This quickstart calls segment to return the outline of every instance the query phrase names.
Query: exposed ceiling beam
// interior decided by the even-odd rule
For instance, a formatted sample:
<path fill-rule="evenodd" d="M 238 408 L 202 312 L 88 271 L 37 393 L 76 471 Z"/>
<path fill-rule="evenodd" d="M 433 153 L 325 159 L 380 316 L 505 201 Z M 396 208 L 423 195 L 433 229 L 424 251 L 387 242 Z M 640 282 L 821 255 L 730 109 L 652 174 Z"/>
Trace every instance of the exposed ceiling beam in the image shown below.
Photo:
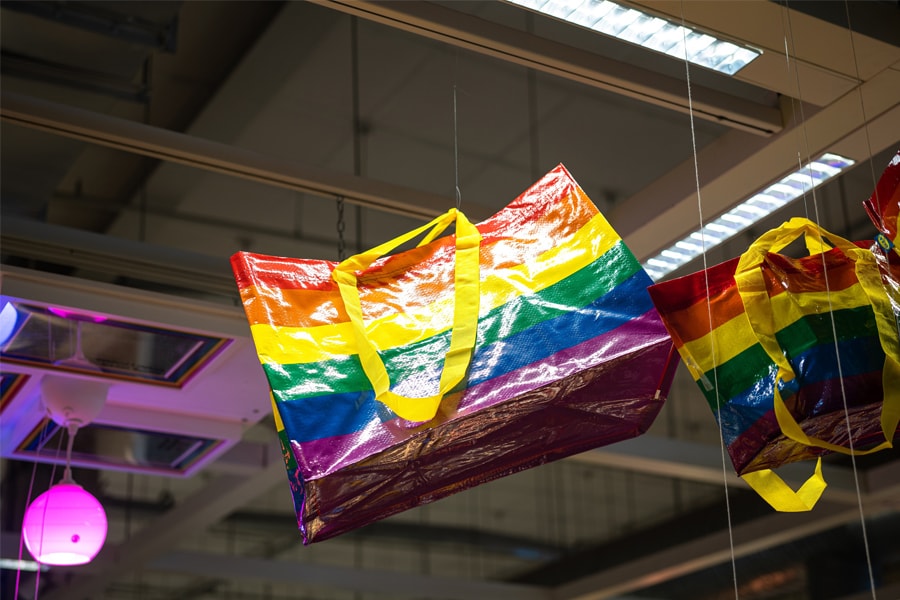
<path fill-rule="evenodd" d="M 475 598 L 489 598 L 493 600 L 550 600 L 549 589 L 536 586 L 452 577 L 434 576 L 378 570 L 369 570 L 283 560 L 273 560 L 217 554 L 189 552 L 174 552 L 161 557 L 150 563 L 149 567 L 156 570 L 217 578 L 261 580 L 272 583 L 290 584 L 382 594 L 392 598 L 425 597 L 443 600 L 469 600 Z"/>
<path fill-rule="evenodd" d="M 230 251 L 226 251 L 218 258 L 191 250 L 106 235 L 7 215 L 0 224 L 0 242 L 6 255 L 91 271 L 111 279 L 122 278 L 173 287 L 206 295 L 238 299 L 238 292 L 227 257 Z M 239 224 L 218 219 L 151 210 L 142 215 L 135 207 L 127 207 L 118 211 L 121 216 L 135 220 L 146 216 L 152 224 L 205 227 L 207 232 L 215 230 L 217 241 L 244 238 L 252 242 L 276 240 L 288 245 L 301 255 L 321 256 L 328 251 L 334 252 L 336 241 L 319 236 L 295 235 L 249 226 L 241 229 Z"/>
<path fill-rule="evenodd" d="M 812 511 L 801 513 L 777 513 L 736 526 L 731 531 L 725 530 L 657 552 L 563 585 L 554 590 L 553 600 L 606 600 L 670 580 L 736 559 L 755 554 L 776 546 L 858 520 L 860 516 L 860 508 L 822 502 Z M 896 510 L 900 481 L 896 480 L 872 497 L 865 503 L 865 510 L 870 515 L 886 510 Z"/>
<path fill-rule="evenodd" d="M 167 22 L 157 22 L 135 14 L 124 13 L 103 5 L 94 6 L 80 3 L 62 4 L 56 2 L 12 0 L 4 3 L 4 8 L 17 11 L 100 34 L 124 40 L 133 44 L 138 44 L 170 53 L 176 52 L 178 37 L 178 21 L 177 14 L 173 14 Z"/>
<path fill-rule="evenodd" d="M 348 202 L 375 209 L 427 220 L 444 213 L 447 207 L 455 205 L 455 200 L 431 193 L 315 167 L 303 166 L 248 150 L 136 122 L 4 91 L 0 103 L 0 117 L 6 122 L 133 153 L 266 184 L 334 199 L 342 197 Z M 471 206 L 468 211 L 470 219 L 482 220 L 491 214 L 481 207 Z"/>
<path fill-rule="evenodd" d="M 900 129 L 900 99 L 896 92 L 900 87 L 900 70 L 890 67 L 828 106 L 818 110 L 808 106 L 801 115 L 799 105 L 795 110 L 796 119 L 791 128 L 764 141 L 739 131 L 729 131 L 698 151 L 697 160 L 704 220 L 710 220 L 798 167 L 798 161 L 816 157 L 824 151 L 835 151 L 857 161 L 863 161 L 897 143 L 897 133 Z M 646 259 L 675 239 L 679 239 L 698 227 L 698 202 L 692 157 L 636 194 L 615 206 L 606 216 L 640 261 Z"/>
<path fill-rule="evenodd" d="M 900 13 L 888 3 L 867 2 L 850 4 L 821 2 L 723 2 L 716 0 L 693 0 L 684 4 L 667 0 L 628 0 L 641 8 L 676 21 L 684 20 L 714 34 L 737 40 L 762 50 L 763 54 L 735 74 L 733 78 L 819 106 L 826 106 L 853 89 L 858 83 L 869 79 L 900 59 Z M 887 30 L 893 29 L 892 44 L 863 34 L 858 29 L 863 19 L 863 14 L 879 19 Z M 843 18 L 848 11 L 852 17 L 849 28 L 813 16 L 804 12 L 825 11 L 828 4 L 832 4 Z"/>
<path fill-rule="evenodd" d="M 427 2 L 346 0 L 313 0 L 318 4 L 445 43 L 597 88 L 617 93 L 627 97 L 685 113 L 689 110 L 685 81 L 631 65 Z M 782 116 L 779 109 L 698 85 L 692 85 L 692 107 L 694 116 L 760 135 L 770 135 L 782 130 Z"/>
<path fill-rule="evenodd" d="M 237 290 L 227 260 L 156 245 L 120 238 L 14 217 L 4 217 L 2 225 L 2 243 L 5 254 L 81 269 L 85 269 L 111 277 L 124 277 L 206 293 L 237 297 Z"/>
<path fill-rule="evenodd" d="M 747 485 L 735 472 L 727 456 L 724 471 L 722 461 L 722 448 L 714 445 L 649 435 L 645 435 L 573 456 L 569 460 L 652 475 L 721 486 L 725 481 L 729 485 L 749 489 Z M 823 467 L 828 487 L 823 498 L 835 504 L 856 505 L 859 499 L 856 490 L 856 483 L 851 469 L 830 464 Z M 801 461 L 778 468 L 779 475 L 789 484 L 797 488 L 812 474 L 814 463 L 810 461 Z M 862 473 L 861 492 L 865 499 L 871 488 L 871 480 Z"/>
<path fill-rule="evenodd" d="M 211 333 L 238 338 L 249 338 L 249 329 L 245 314 L 239 303 L 212 303 L 191 298 L 90 280 L 81 278 L 17 267 L 3 264 L 0 273 L 3 294 L 36 302 L 111 315 L 134 322 L 185 330 Z M 192 257 L 180 252 L 170 259 L 187 261 Z"/>

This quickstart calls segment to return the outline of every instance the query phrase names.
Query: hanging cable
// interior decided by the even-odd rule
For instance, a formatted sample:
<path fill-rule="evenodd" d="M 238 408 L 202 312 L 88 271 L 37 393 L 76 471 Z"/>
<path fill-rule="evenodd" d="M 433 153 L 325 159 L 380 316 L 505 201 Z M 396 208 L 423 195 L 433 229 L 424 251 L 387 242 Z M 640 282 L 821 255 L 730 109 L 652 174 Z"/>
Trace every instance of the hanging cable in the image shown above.
<path fill-rule="evenodd" d="M 362 147 L 362 140 L 363 124 L 361 119 L 360 102 L 359 67 L 359 43 L 358 18 L 354 16 L 351 19 L 351 57 L 353 129 L 353 158 L 354 176 L 361 177 L 363 172 Z M 354 205 L 355 213 L 355 251 L 360 254 L 363 250 L 362 239 L 362 205 Z"/>
<path fill-rule="evenodd" d="M 454 83 L 452 92 L 453 112 L 453 136 L 454 158 L 454 184 L 456 204 L 456 208 L 459 210 L 461 206 L 461 192 L 459 182 L 459 154 L 458 131 L 457 91 L 457 87 Z"/>
<path fill-rule="evenodd" d="M 527 81 L 527 98 L 529 121 L 529 145 L 531 180 L 536 182 L 540 177 L 540 151 L 538 122 L 539 118 L 537 80 L 537 72 L 533 69 L 527 69 L 526 73 Z M 529 11 L 526 15 L 526 31 L 530 34 L 534 34 L 534 15 Z"/>
<path fill-rule="evenodd" d="M 866 560 L 870 589 L 873 600 L 877 600 L 871 556 L 869 545 L 854 445 L 843 372 L 842 359 L 840 349 L 824 252 L 821 253 L 824 278 L 833 339 L 844 414 L 844 425 L 847 432 L 849 453 L 852 469 Z M 810 161 L 808 134 L 802 110 L 802 97 L 800 91 L 799 71 L 795 70 L 797 79 L 798 101 L 800 105 L 801 124 L 807 151 L 807 165 Z M 859 81 L 859 70 L 850 19 L 849 7 L 845 1 L 845 5 L 852 57 L 856 70 L 857 82 Z M 812 187 L 812 197 L 816 224 L 819 229 L 819 241 L 822 241 L 819 213 L 815 187 Z M 789 35 L 793 47 L 793 33 L 789 6 L 785 1 L 785 10 L 787 22 L 787 32 L 785 44 L 787 50 L 787 39 Z M 863 120 L 863 125 L 868 145 L 869 139 L 867 121 L 864 108 L 861 89 L 857 83 Z M 873 184 L 877 194 L 877 184 L 873 170 L 872 174 Z M 870 166 L 871 168 L 871 146 L 869 145 Z M 790 69 L 790 56 L 786 57 Z"/>
<path fill-rule="evenodd" d="M 345 202 L 343 196 L 339 196 L 336 201 L 337 217 L 336 229 L 338 236 L 338 260 L 342 261 L 346 258 L 346 245 L 344 237 L 344 233 L 346 225 L 344 218 L 344 210 Z"/>
<path fill-rule="evenodd" d="M 144 176 L 139 195 L 140 210 L 139 215 L 139 228 L 138 239 L 142 242 L 146 242 L 147 230 L 147 217 L 148 205 L 147 182 L 149 178 L 149 170 L 148 174 Z M 150 101 L 151 96 L 150 94 L 152 63 L 153 54 L 151 54 L 144 60 L 142 75 L 142 81 L 146 97 L 144 107 L 143 118 L 144 124 L 150 125 L 151 112 Z"/>
<path fill-rule="evenodd" d="M 856 90 L 858 95 L 863 124 L 864 131 L 869 159 L 870 172 L 877 206 L 880 213 L 882 208 L 881 201 L 878 195 L 876 172 L 874 168 L 871 143 L 863 96 L 861 86 L 859 67 L 852 27 L 848 0 L 844 2 L 848 33 L 857 84 Z"/>
<path fill-rule="evenodd" d="M 452 73 L 452 105 L 453 127 L 454 183 L 454 188 L 457 211 L 461 206 L 461 191 L 459 181 L 459 146 L 458 123 L 458 108 L 457 87 L 458 75 L 459 53 L 457 48 L 454 53 L 454 63 Z"/>
<path fill-rule="evenodd" d="M 66 461 L 62 482 L 67 483 L 74 483 L 71 472 L 71 462 L 72 452 L 74 444 L 74 440 L 78 430 L 78 424 L 74 422 L 68 423 L 66 428 L 67 432 Z"/>
<path fill-rule="evenodd" d="M 56 475 L 56 469 L 62 450 L 63 435 L 61 432 L 55 453 L 50 475 L 50 487 L 54 486 L 54 482 Z M 39 596 L 39 592 L 41 569 L 39 564 L 36 574 L 33 596 L 36 600 Z M 69 435 L 65 473 L 69 474 L 69 479 L 71 479 L 70 474 L 69 461 L 71 454 L 72 435 Z M 48 439 L 50 423 L 53 422 L 48 416 L 45 420 L 46 425 L 42 428 L 41 439 Z M 34 471 L 33 471 L 27 499 L 26 508 L 31 504 L 31 495 L 33 490 L 34 476 Z M 24 533 L 24 529 L 20 536 L 19 561 L 21 562 L 23 553 Z M 18 598 L 19 580 L 21 569 L 20 567 L 17 571 L 15 598 Z M 62 427 L 58 427 L 56 431 L 62 431 Z M 46 514 L 47 506 L 45 503 L 44 511 Z M 37 447 L 42 448 L 42 444 Z M 37 465 L 35 461 L 35 470 Z"/>
<path fill-rule="evenodd" d="M 692 98 L 689 61 L 685 50 L 685 69 L 693 160 L 699 222 L 699 230 L 701 238 L 703 269 L 707 302 L 707 314 L 710 332 L 714 329 L 709 291 L 708 265 L 700 184 L 697 147 Z M 732 518 L 728 485 L 728 478 L 727 461 L 718 380 L 718 367 L 714 366 L 713 371 L 714 392 L 716 400 L 716 414 L 719 430 L 722 471 L 728 529 L 728 534 L 735 600 L 739 598 L 739 593 L 736 564 Z M 684 0 L 681 0 L 681 22 L 684 48 L 687 49 L 687 32 L 684 15 Z M 712 359 L 712 365 L 718 365 L 717 349 L 715 342 L 715 336 L 710 335 L 710 348 Z"/>
<path fill-rule="evenodd" d="M 805 117 L 799 78 L 799 70 L 794 69 L 794 73 L 797 91 L 797 98 L 790 96 L 792 119 L 795 127 L 798 127 L 798 131 L 805 131 Z M 786 64 L 786 70 L 789 79 L 792 69 L 791 57 L 793 50 L 793 36 L 790 21 L 790 11 L 786 4 L 782 14 L 786 15 L 787 23 L 786 28 L 783 18 L 782 23 L 784 38 L 784 45 Z M 803 164 L 802 153 L 802 143 L 798 138 L 797 147 L 797 158 L 798 172 L 802 171 Z M 803 189 L 801 195 L 804 208 L 804 216 L 810 220 L 807 198 L 807 190 Z M 791 32 L 790 39 L 790 47 L 788 42 L 789 38 L 787 32 Z M 807 152 L 808 150 L 808 139 L 807 141 Z"/>
<path fill-rule="evenodd" d="M 843 375 L 842 363 L 829 283 L 827 273 L 824 269 L 824 252 L 822 258 L 828 303 L 835 349 L 837 366 L 844 412 L 844 424 L 847 431 L 849 452 L 853 475 L 859 513 L 860 523 L 865 553 L 869 586 L 873 600 L 877 599 L 871 555 L 869 544 L 857 464 L 856 459 L 848 405 Z M 854 64 L 856 69 L 857 83 L 863 119 L 863 127 L 868 145 L 869 141 L 868 129 L 861 89 L 859 85 L 859 70 L 850 18 L 849 7 L 845 0 L 848 34 Z M 813 192 L 813 204 L 816 210 L 816 224 L 820 224 L 814 187 Z M 877 184 L 873 170 L 872 174 L 873 188 L 877 191 Z M 871 145 L 868 149 L 871 168 Z"/>
<path fill-rule="evenodd" d="M 14 591 L 14 598 L 19 598 L 19 591 L 21 580 L 21 566 L 24 554 L 24 527 L 20 533 L 18 553 L 18 565 L 16 571 Z M 44 447 L 49 435 L 51 419 L 45 416 L 36 447 L 38 452 Z M 47 325 L 48 353 L 53 362 L 56 358 L 52 322 L 52 318 L 47 318 Z M 25 511 L 31 505 L 38 461 L 34 460 L 32 471 L 26 496 Z M 62 447 L 62 434 L 58 443 L 50 476 L 50 486 L 52 486 L 55 478 L 56 462 L 59 458 Z M 38 598 L 38 594 L 41 568 L 39 564 L 37 571 L 34 593 L 34 598 Z"/>
<path fill-rule="evenodd" d="M 352 113 L 353 141 L 353 171 L 355 176 L 360 176 L 362 171 L 361 140 L 362 125 L 360 107 L 359 64 L 358 18 L 353 16 L 350 23 L 351 27 L 351 91 Z"/>

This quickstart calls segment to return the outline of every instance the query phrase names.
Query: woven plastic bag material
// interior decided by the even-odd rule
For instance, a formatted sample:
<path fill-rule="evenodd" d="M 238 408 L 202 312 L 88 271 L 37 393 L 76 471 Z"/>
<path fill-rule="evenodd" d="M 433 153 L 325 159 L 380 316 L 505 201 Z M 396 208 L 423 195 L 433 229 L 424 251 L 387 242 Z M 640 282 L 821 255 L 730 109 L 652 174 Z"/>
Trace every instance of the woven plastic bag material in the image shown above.
<path fill-rule="evenodd" d="M 347 307 L 335 283 L 334 270 L 347 268 L 334 262 L 238 253 L 231 259 L 255 343 L 272 392 L 273 408 L 300 528 L 306 543 L 324 540 L 398 512 L 537 465 L 640 435 L 650 426 L 666 398 L 677 361 L 672 343 L 646 291 L 651 281 L 627 247 L 561 164 L 494 216 L 478 224 L 478 309 L 465 316 L 477 330 L 462 381 L 441 398 L 434 417 L 421 421 L 403 419 L 377 399 L 351 328 Z M 375 261 L 355 273 L 364 330 L 390 380 L 392 392 L 413 398 L 435 394 L 458 315 L 453 308 L 467 298 L 454 298 L 455 235 L 448 235 Z"/>
<path fill-rule="evenodd" d="M 840 249 L 825 247 L 809 256 L 796 258 L 762 249 L 760 262 L 755 268 L 764 288 L 757 291 L 765 298 L 752 308 L 741 294 L 736 276 L 742 256 L 693 274 L 650 286 L 649 291 L 682 357 L 722 427 L 723 438 L 737 473 L 743 475 L 826 454 L 832 450 L 821 445 L 801 443 L 785 433 L 774 409 L 776 385 L 786 407 L 806 436 L 846 449 L 852 434 L 854 448 L 862 450 L 885 440 L 882 418 L 886 395 L 895 396 L 900 385 L 894 370 L 886 370 L 887 354 L 898 356 L 896 300 L 888 282 L 900 275 L 900 264 L 859 242 L 849 251 L 865 253 L 867 278 L 876 303 L 862 287 L 856 262 Z M 818 232 L 816 225 L 795 218 L 781 227 Z M 767 352 L 759 330 L 770 328 L 776 352 Z M 780 355 L 794 377 L 782 377 L 775 355 Z"/>

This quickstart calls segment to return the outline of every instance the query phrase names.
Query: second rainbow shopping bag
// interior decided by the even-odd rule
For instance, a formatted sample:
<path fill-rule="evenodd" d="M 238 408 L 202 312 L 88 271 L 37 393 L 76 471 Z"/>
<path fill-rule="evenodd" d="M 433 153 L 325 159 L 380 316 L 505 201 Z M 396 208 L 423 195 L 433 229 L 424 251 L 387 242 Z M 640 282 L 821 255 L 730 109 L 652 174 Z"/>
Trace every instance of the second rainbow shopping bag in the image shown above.
<path fill-rule="evenodd" d="M 638 435 L 649 427 L 665 401 L 678 356 L 645 288 L 652 282 L 620 238 L 561 164 L 495 215 L 475 227 L 456 209 L 405 235 L 340 263 L 239 253 L 231 260 L 257 350 L 270 385 L 275 415 L 300 528 L 307 543 L 323 540 L 398 512 L 524 469 Z M 394 248 L 424 234 L 418 247 L 386 257 Z M 456 224 L 455 235 L 438 237 L 449 224 Z"/>
<path fill-rule="evenodd" d="M 820 469 L 796 494 L 770 470 L 787 463 L 821 456 L 829 451 L 863 454 L 891 446 L 900 416 L 900 347 L 896 318 L 886 283 L 891 268 L 895 279 L 900 273 L 900 265 L 877 260 L 872 251 L 825 231 L 807 219 L 795 218 L 759 237 L 742 256 L 687 276 L 655 284 L 649 291 L 684 361 L 717 417 L 730 456 L 738 474 L 779 511 L 809 511 L 825 489 Z M 796 259 L 779 252 L 803 236 L 812 254 Z"/>

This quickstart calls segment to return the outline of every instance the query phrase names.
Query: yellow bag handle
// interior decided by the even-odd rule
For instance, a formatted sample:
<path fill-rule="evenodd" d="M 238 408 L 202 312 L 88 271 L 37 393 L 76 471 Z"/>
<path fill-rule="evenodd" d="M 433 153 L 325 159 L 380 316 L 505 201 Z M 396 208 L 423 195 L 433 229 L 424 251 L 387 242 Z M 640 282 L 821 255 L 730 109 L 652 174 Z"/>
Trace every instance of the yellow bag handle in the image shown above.
<path fill-rule="evenodd" d="M 886 440 L 872 449 L 851 451 L 857 455 L 866 454 L 890 447 L 900 419 L 900 340 L 894 335 L 895 319 L 873 255 L 849 241 L 824 230 L 808 219 L 793 218 L 781 226 L 768 232 L 756 240 L 741 257 L 734 276 L 748 318 L 761 345 L 778 368 L 774 392 L 774 411 L 781 430 L 788 438 L 805 445 L 823 448 L 846 454 L 852 453 L 849 449 L 808 435 L 803 431 L 786 406 L 779 392 L 779 384 L 783 381 L 792 381 L 796 375 L 783 353 L 775 337 L 774 317 L 760 266 L 769 252 L 778 252 L 800 236 L 804 235 L 809 251 L 828 249 L 822 237 L 828 237 L 854 264 L 856 276 L 873 309 L 882 348 L 886 355 L 883 373 L 884 401 L 881 416 L 881 427 Z M 804 500 L 800 500 L 797 491 L 790 501 L 785 500 L 790 490 L 778 476 L 767 470 L 744 475 L 743 479 L 779 511 L 809 510 L 824 490 L 825 484 L 821 474 L 821 467 L 817 466 L 816 473 L 803 485 Z M 813 496 L 812 504 L 807 509 L 791 508 L 808 505 Z"/>
<path fill-rule="evenodd" d="M 333 270 L 332 277 L 337 284 L 351 324 L 363 369 L 375 392 L 375 397 L 400 417 L 412 421 L 429 421 L 435 416 L 443 396 L 457 385 L 466 375 L 476 338 L 480 296 L 479 254 L 481 234 L 457 208 L 451 210 L 420 227 L 369 250 L 346 259 Z M 390 379 L 385 367 L 373 343 L 368 339 L 363 321 L 356 272 L 365 269 L 373 262 L 397 247 L 432 229 L 418 245 L 428 244 L 455 221 L 456 227 L 456 242 L 454 276 L 455 302 L 450 347 L 445 357 L 437 394 L 424 398 L 409 398 L 390 391 Z"/>
<path fill-rule="evenodd" d="M 821 458 L 818 458 L 814 474 L 796 492 L 787 485 L 771 468 L 742 475 L 742 479 L 755 491 L 774 508 L 781 512 L 803 512 L 810 511 L 818 501 L 827 486 L 822 474 Z"/>

